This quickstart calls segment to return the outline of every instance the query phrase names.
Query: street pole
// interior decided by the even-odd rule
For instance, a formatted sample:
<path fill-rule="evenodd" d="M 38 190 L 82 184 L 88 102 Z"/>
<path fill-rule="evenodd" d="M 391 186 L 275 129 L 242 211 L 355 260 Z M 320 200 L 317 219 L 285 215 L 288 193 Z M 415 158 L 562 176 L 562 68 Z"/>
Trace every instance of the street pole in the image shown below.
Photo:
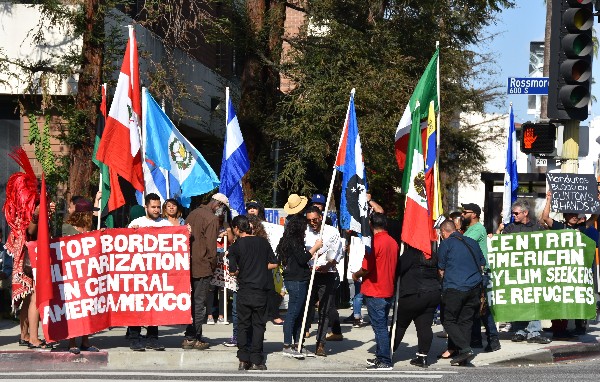
<path fill-rule="evenodd" d="M 580 121 L 576 120 L 563 120 L 564 127 L 563 140 L 562 144 L 563 146 L 562 154 L 561 171 L 563 173 L 568 173 L 577 174 L 578 172 L 579 137 L 579 127 Z"/>

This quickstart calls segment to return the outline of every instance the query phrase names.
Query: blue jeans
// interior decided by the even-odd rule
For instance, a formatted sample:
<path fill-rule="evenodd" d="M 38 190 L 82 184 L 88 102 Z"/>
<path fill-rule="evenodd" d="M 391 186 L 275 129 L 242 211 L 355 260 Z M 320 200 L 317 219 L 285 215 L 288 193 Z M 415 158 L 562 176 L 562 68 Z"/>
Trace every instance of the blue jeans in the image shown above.
<path fill-rule="evenodd" d="M 238 326 L 237 305 L 237 292 L 231 292 L 233 293 L 232 312 L 232 322 L 233 328 L 232 333 L 232 337 L 237 339 L 238 330 Z"/>
<path fill-rule="evenodd" d="M 284 283 L 289 296 L 288 307 L 283 327 L 284 337 L 284 345 L 290 345 L 293 343 L 297 343 L 300 337 L 300 333 L 302 322 L 302 316 L 303 310 L 306 300 L 308 288 L 308 281 L 301 281 L 285 280 Z"/>
<path fill-rule="evenodd" d="M 388 298 L 380 298 L 365 296 L 368 313 L 375 336 L 376 346 L 376 358 L 383 364 L 391 366 L 392 364 L 391 357 L 390 340 L 387 321 L 388 319 L 388 315 L 392 301 L 392 297 Z"/>
<path fill-rule="evenodd" d="M 353 308 L 353 312 L 354 318 L 361 318 L 362 316 L 361 310 L 363 302 L 363 295 L 360 291 L 362 282 L 360 281 L 354 281 L 354 289 Z"/>

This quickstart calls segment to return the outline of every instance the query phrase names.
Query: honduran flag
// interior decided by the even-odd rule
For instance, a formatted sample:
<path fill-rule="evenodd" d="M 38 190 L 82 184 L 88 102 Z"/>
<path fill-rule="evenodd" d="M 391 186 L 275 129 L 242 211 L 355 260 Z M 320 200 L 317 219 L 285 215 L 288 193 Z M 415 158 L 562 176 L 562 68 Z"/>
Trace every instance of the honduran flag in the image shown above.
<path fill-rule="evenodd" d="M 113 100 L 99 146 L 96 155 L 96 159 L 103 163 L 130 183 L 136 190 L 144 191 L 140 133 L 141 101 L 137 45 L 133 26 L 129 26 L 129 38 Z"/>
<path fill-rule="evenodd" d="M 405 167 L 409 136 L 411 132 L 416 102 L 419 101 L 421 106 L 421 111 L 417 117 L 419 123 L 427 117 L 429 101 L 434 101 L 435 109 L 438 110 L 437 101 L 437 73 L 436 68 L 439 50 L 436 50 L 427 67 L 423 75 L 420 79 L 413 94 L 410 99 L 401 118 L 395 133 L 395 153 L 397 162 L 399 169 L 403 171 Z M 422 136 L 422 142 L 426 141 L 426 122 L 420 125 L 420 132 Z M 401 191 L 406 192 L 406 184 L 403 183 Z"/>
<path fill-rule="evenodd" d="M 335 164 L 337 170 L 343 172 L 342 181 L 342 190 L 340 200 L 340 224 L 342 229 L 351 230 L 358 234 L 368 251 L 371 247 L 372 232 L 369 225 L 368 218 L 367 183 L 361 143 L 359 135 L 354 103 L 354 98 L 355 90 L 352 88 L 348 109 Z"/>
<path fill-rule="evenodd" d="M 236 114 L 231 100 L 229 96 L 229 88 L 226 88 L 226 130 L 222 162 L 220 174 L 220 183 L 219 191 L 228 197 L 231 208 L 239 214 L 246 214 L 243 190 L 241 181 L 243 177 L 249 170 L 250 166 L 250 162 Z"/>
<path fill-rule="evenodd" d="M 154 192 L 165 198 L 177 198 L 184 207 L 189 207 L 192 196 L 199 195 L 210 192 L 219 185 L 219 181 L 214 171 L 199 152 L 179 131 L 146 89 L 143 90 L 143 118 L 146 146 L 145 144 L 146 157 L 144 174 L 146 183 L 146 192 Z M 169 179 L 168 195 L 166 179 L 167 175 Z"/>
<path fill-rule="evenodd" d="M 516 158 L 516 134 L 514 122 L 514 117 L 512 104 L 511 102 L 509 112 L 508 125 L 506 161 L 504 181 L 503 206 L 503 216 L 502 220 L 505 225 L 515 220 L 512 214 L 512 204 L 517 200 L 518 176 Z"/>

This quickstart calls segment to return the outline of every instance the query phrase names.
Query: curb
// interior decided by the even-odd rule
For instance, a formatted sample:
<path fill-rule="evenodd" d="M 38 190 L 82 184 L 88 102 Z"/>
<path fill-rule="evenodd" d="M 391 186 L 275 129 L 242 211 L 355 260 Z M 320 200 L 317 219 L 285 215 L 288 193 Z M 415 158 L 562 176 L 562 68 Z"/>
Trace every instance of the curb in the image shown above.
<path fill-rule="evenodd" d="M 490 362 L 490 364 L 505 366 L 514 366 L 534 364 L 545 364 L 592 357 L 600 354 L 600 343 L 596 342 L 597 343 L 579 343 L 567 345 L 553 346 L 544 348 L 534 353 L 524 355 L 495 362 Z"/>
<path fill-rule="evenodd" d="M 92 367 L 104 367 L 108 366 L 108 352 L 102 352 L 75 355 L 67 351 L 61 352 L 23 350 L 25 351 L 0 351 L 0 368 L 4 370 L 23 370 L 24 365 L 35 365 L 37 369 L 48 370 L 62 370 L 66 369 L 70 370 L 85 369 Z"/>

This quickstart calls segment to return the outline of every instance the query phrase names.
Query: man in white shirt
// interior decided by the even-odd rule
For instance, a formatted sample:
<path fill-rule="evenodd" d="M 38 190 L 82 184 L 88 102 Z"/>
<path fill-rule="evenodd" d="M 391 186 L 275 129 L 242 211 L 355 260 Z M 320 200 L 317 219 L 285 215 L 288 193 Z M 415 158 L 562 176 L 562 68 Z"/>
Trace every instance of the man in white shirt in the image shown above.
<path fill-rule="evenodd" d="M 325 348 L 326 336 L 329 323 L 329 317 L 328 313 L 330 305 L 333 301 L 335 289 L 334 289 L 337 272 L 336 264 L 341 260 L 342 254 L 342 248 L 340 235 L 338 231 L 335 227 L 325 224 L 322 236 L 323 245 L 317 253 L 317 257 L 316 261 L 310 261 L 308 265 L 316 267 L 314 281 L 309 303 L 309 309 L 315 306 L 316 302 L 319 301 L 319 317 L 317 335 L 317 346 L 315 354 L 319 356 L 326 356 Z M 316 206 L 307 207 L 306 216 L 308 223 L 305 239 L 305 244 L 307 248 L 311 248 L 319 238 L 323 221 L 322 211 Z"/>
<path fill-rule="evenodd" d="M 168 219 L 161 218 L 161 201 L 159 196 L 154 193 L 148 193 L 145 198 L 145 205 L 146 215 L 135 219 L 129 223 L 128 228 L 159 227 L 172 226 Z M 141 326 L 130 326 L 129 328 L 130 349 L 134 351 L 144 351 L 146 348 L 161 351 L 165 350 L 165 348 L 158 340 L 158 326 L 147 326 L 147 340 L 145 346 L 141 341 Z"/>

